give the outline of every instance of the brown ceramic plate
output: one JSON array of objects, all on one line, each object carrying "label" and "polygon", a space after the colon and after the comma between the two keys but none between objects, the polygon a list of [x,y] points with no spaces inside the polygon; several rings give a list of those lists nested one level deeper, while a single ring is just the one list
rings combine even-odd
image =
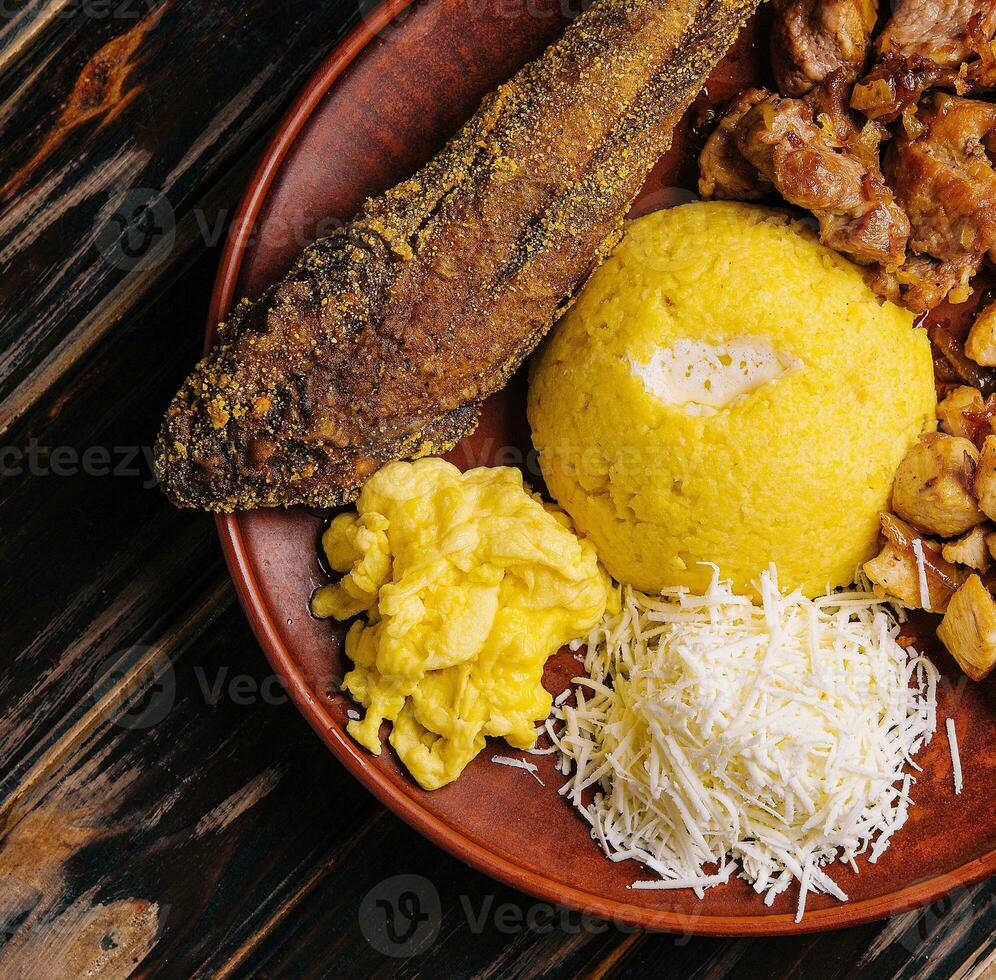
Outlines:
[{"label": "brown ceramic plate", "polygon": [[[387,806],[427,837],[473,866],[538,897],[611,919],[657,929],[715,935],[772,934],[822,930],[861,923],[934,900],[946,892],[996,872],[996,824],[990,794],[996,772],[994,686],[965,684],[943,652],[937,662],[950,680],[942,695],[942,719],[955,703],[966,776],[965,794],[955,800],[946,740],[942,730],[918,760],[926,770],[915,789],[911,820],[876,866],[862,861],[860,875],[842,867],[834,875],[852,901],[812,897],[803,923],[796,925],[791,891],[768,910],[742,880],[710,891],[702,902],[685,892],[633,891],[626,885],[645,874],[632,862],[612,864],[603,857],[581,820],[557,793],[559,782],[551,756],[534,756],[544,787],[526,773],[489,762],[495,751],[509,753],[505,745],[489,746],[453,785],[426,794],[400,769],[389,748],[377,759],[354,744],[344,732],[348,703],[335,684],[345,669],[335,628],[308,616],[308,597],[324,578],[316,556],[322,516],[297,509],[243,514],[219,519],[221,539],[240,597],[262,646],[306,718],[341,762]],[[475,108],[482,96],[536,55],[563,29],[563,17],[543,0],[395,0],[371,12],[324,64],[284,120],[241,205],[221,266],[209,319],[213,326],[237,297],[258,292],[286,269],[303,246],[355,213],[364,198],[406,177],[433,154]],[[481,427],[449,456],[460,466],[518,463],[535,476],[524,412],[522,377],[487,405]],[[692,128],[695,108],[677,132],[676,147],[655,171],[641,199],[641,211],[689,199],[698,136]],[[765,23],[757,22],[717,71],[696,109],[727,97],[766,71]],[[552,660],[545,679],[553,694],[563,690],[580,665],[564,651]]]}]

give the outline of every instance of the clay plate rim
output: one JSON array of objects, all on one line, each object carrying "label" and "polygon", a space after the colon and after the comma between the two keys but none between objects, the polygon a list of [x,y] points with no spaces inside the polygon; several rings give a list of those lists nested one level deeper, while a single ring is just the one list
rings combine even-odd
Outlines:
[{"label": "clay plate rim", "polygon": [[[865,923],[933,902],[955,888],[972,884],[996,873],[996,849],[952,871],[881,896],[808,912],[801,923],[795,923],[793,915],[688,915],[611,900],[558,882],[497,856],[430,813],[390,783],[368,760],[312,693],[283,640],[264,601],[246,552],[238,514],[215,517],[222,548],[243,609],[273,669],[282,677],[296,706],[339,761],[385,806],[434,843],[476,869],[533,896],[609,920],[659,931],[711,936],[783,935],[821,932]],[[240,202],[225,247],[211,299],[206,336],[206,349],[232,302],[243,259],[256,219],[285,157],[321,99],[371,40],[414,0],[387,0],[351,31],[326,58],[282,120]],[[599,852],[592,850],[593,860],[605,860]]]}]

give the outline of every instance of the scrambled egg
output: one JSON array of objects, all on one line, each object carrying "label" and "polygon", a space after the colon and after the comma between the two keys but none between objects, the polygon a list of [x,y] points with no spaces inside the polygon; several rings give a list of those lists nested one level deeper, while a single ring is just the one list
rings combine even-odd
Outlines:
[{"label": "scrambled egg", "polygon": [[533,361],[528,414],[547,485],[614,577],[647,593],[678,585],[703,593],[713,573],[701,562],[714,562],[740,593],[750,592],[760,573],[775,562],[783,588],[801,586],[810,597],[853,580],[856,568],[876,552],[880,511],[887,509],[896,467],[921,432],[934,426],[935,398],[930,347],[924,331],[913,329],[913,314],[875,298],[858,268],[819,244],[813,232],[779,212],[738,203],[696,203],[648,215],[628,224],[624,239],[589,283]]},{"label": "scrambled egg", "polygon": [[379,754],[381,721],[393,721],[390,743],[415,779],[428,790],[453,781],[485,745],[485,736],[501,736],[518,749],[532,748],[536,740],[535,722],[548,716],[552,699],[541,683],[545,661],[564,644],[586,633],[601,619],[612,589],[591,544],[575,537],[567,517],[524,489],[521,473],[514,468],[478,468],[465,473],[439,458],[388,464],[365,485],[354,512],[335,517],[322,540],[331,568],[345,574],[340,582],[318,589],[311,603],[315,615],[343,620],[365,613],[347,632],[345,651],[354,664],[343,686],[366,709],[365,718],[348,723],[349,734],[374,754]]}]

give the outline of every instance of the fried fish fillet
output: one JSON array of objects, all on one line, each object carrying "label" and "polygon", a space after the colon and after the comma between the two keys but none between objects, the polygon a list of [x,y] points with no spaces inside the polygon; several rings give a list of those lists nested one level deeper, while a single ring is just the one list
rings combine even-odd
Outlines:
[{"label": "fried fish fillet", "polygon": [[567,29],[561,40],[492,94],[445,148],[413,177],[369,202],[349,225],[308,248],[285,277],[253,301],[242,299],[219,330],[216,345],[183,385],[167,412],[156,446],[156,470],[166,494],[177,505],[219,511],[297,504],[330,507],[353,501],[367,478],[388,460],[443,453],[475,427],[481,401],[503,387],[620,236],[624,216],[654,163],[670,146],[672,127],[757,6],[758,0],[599,0]]}]

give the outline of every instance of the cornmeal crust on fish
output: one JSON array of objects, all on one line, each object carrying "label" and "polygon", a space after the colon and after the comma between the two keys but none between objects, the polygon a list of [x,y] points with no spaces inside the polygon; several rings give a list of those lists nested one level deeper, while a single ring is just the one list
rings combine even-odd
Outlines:
[{"label": "cornmeal crust on fish", "polygon": [[352,223],[308,248],[284,278],[253,301],[242,299],[219,330],[216,344],[179,391],[167,413],[156,446],[156,470],[166,494],[178,505],[220,511],[303,503],[326,508],[353,501],[367,478],[388,460],[445,452],[475,426],[481,401],[503,387],[620,236],[624,216],[655,162],[669,148],[672,127],[757,6],[757,0],[601,0],[569,27],[561,40],[492,94],[445,148],[413,177],[368,202]]}]

